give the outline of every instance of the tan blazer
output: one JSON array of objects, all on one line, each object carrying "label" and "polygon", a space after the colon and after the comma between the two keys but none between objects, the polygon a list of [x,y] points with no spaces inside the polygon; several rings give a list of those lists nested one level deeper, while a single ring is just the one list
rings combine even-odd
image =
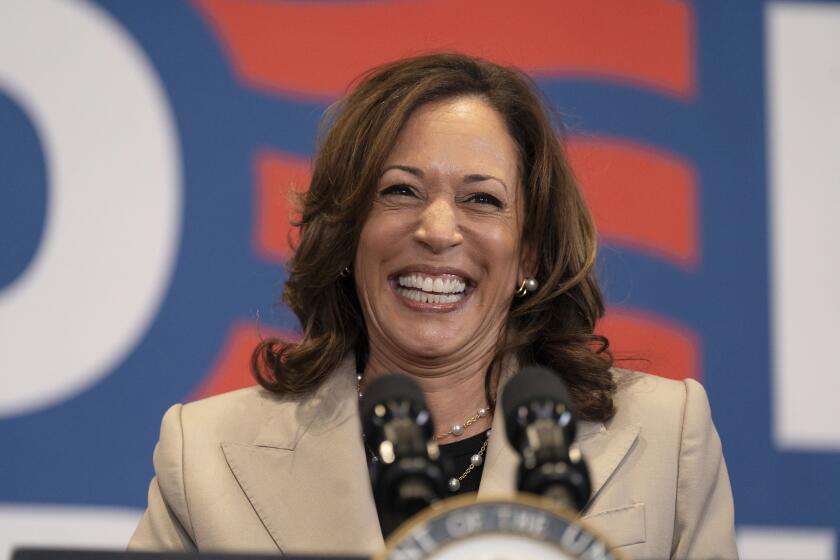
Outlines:
[{"label": "tan blazer", "polygon": [[[151,481],[148,508],[129,544],[130,549],[222,550],[263,552],[372,554],[383,547],[360,431],[354,367],[352,356],[313,394],[303,398],[280,397],[255,387],[171,408],[163,418],[160,440],[154,452],[155,478]],[[631,558],[735,558],[733,506],[728,476],[704,390],[694,380],[679,382],[616,369],[619,390],[616,396],[617,415],[607,423],[580,422],[578,441],[592,473],[593,495],[583,517]],[[496,414],[478,496],[514,493],[518,458],[505,439],[502,414]]]}]

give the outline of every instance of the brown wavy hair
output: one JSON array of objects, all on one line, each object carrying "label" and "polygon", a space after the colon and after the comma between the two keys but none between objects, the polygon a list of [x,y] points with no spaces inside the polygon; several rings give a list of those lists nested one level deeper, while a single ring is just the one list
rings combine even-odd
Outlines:
[{"label": "brown wavy hair", "polygon": [[400,60],[374,69],[361,77],[353,91],[327,111],[308,189],[299,199],[299,241],[288,267],[289,274],[282,298],[300,320],[304,336],[298,343],[266,338],[254,350],[250,366],[259,384],[271,391],[284,394],[306,393],[316,388],[351,350],[362,368],[368,353],[367,332],[352,276],[342,275],[356,254],[361,229],[372,204],[374,191],[386,159],[408,117],[423,104],[460,96],[478,96],[500,113],[518,147],[524,200],[523,244],[536,250],[539,289],[526,297],[512,299],[505,336],[500,341],[485,380],[488,402],[493,403],[495,383],[503,357],[514,354],[521,364],[538,363],[556,370],[567,384],[579,418],[605,421],[614,415],[613,397],[616,387],[610,369],[613,362],[607,338],[594,334],[595,322],[604,315],[604,304],[594,271],[597,247],[596,231],[569,164],[561,141],[562,127],[529,78],[519,70],[461,54],[439,53]]}]

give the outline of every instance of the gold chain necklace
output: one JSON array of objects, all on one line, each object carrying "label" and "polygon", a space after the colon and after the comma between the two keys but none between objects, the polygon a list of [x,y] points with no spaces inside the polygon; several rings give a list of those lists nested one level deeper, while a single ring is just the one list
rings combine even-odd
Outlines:
[{"label": "gold chain necklace", "polygon": [[[492,406],[480,407],[474,414],[462,423],[454,423],[447,432],[441,433],[433,436],[433,441],[438,441],[450,436],[455,437],[460,437],[464,435],[467,429],[480,419],[488,416],[493,410]],[[357,384],[357,393],[360,400],[362,398],[361,383],[363,376],[360,372],[356,374]]]},{"label": "gold chain necklace", "polygon": [[449,436],[458,437],[462,436],[468,428],[480,419],[488,416],[492,411],[492,407],[485,407],[479,408],[477,412],[462,424],[457,423],[452,425],[449,431],[433,436],[433,441],[438,441]]},{"label": "gold chain necklace", "polygon": [[485,453],[489,442],[490,430],[488,430],[486,435],[487,435],[479,451],[470,457],[470,463],[465,470],[460,476],[450,478],[448,482],[448,487],[449,491],[455,493],[460,489],[462,483],[469,475],[469,474],[483,463]]},{"label": "gold chain necklace", "polygon": [[[462,483],[469,475],[474,470],[483,463],[484,457],[489,441],[491,430],[487,430],[485,439],[479,451],[471,456],[470,463],[462,474],[457,477],[453,477],[448,480],[448,489],[455,494],[460,488]],[[491,406],[479,408],[477,412],[462,424],[453,424],[449,431],[432,436],[434,442],[449,436],[459,437],[463,435],[467,429],[481,418],[488,416],[493,411]],[[360,372],[356,374],[357,384],[357,393],[360,400],[363,395],[361,389],[361,383],[363,376]],[[373,451],[368,449],[371,455],[371,460],[376,463],[378,459]]]}]

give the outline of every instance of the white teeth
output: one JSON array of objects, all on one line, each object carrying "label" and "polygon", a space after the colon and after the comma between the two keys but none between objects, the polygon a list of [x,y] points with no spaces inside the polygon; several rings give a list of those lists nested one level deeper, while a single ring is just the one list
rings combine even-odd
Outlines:
[{"label": "white teeth", "polygon": [[466,282],[455,278],[450,278],[432,277],[419,274],[412,274],[398,277],[398,284],[403,287],[408,288],[412,288],[429,293],[458,294],[463,292],[466,288]]},{"label": "white teeth", "polygon": [[463,294],[434,294],[415,289],[398,288],[398,292],[404,297],[422,303],[437,304],[454,303],[460,300],[464,297]]}]

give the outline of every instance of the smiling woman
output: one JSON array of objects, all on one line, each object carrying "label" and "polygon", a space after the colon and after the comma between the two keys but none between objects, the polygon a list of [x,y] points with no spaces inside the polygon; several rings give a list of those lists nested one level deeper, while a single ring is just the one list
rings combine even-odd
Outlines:
[{"label": "smiling woman", "polygon": [[[300,319],[304,332],[300,343],[265,340],[254,353],[253,368],[262,386],[280,393],[306,393],[319,385],[351,351],[366,382],[384,372],[399,371],[417,375],[439,424],[451,425],[467,407],[493,406],[503,359],[510,356],[522,363],[543,363],[563,373],[581,418],[603,421],[612,417],[615,386],[606,339],[592,333],[604,307],[594,271],[597,242],[595,230],[557,136],[562,128],[546,109],[529,77],[516,70],[456,54],[440,54],[399,61],[369,72],[350,95],[335,105],[326,121],[327,133],[314,160],[312,183],[301,201],[301,239],[290,265],[283,299]],[[435,292],[436,279],[464,283],[463,295],[445,296],[445,304]],[[537,287],[527,298],[513,298],[527,277]],[[470,434],[487,428],[489,420],[474,425]],[[410,278],[418,278],[414,289],[401,289]]]},{"label": "smiling woman", "polygon": [[512,494],[515,490],[517,457],[505,440],[502,415],[495,413],[499,389],[523,364],[541,364],[558,372],[568,387],[580,426],[580,448],[591,469],[592,497],[581,513],[616,546],[644,557],[735,557],[732,502],[726,469],[703,389],[694,381],[678,382],[613,368],[607,340],[593,332],[605,309],[594,271],[597,244],[595,231],[558,137],[560,125],[551,119],[531,81],[518,71],[459,54],[437,54],[398,61],[372,71],[330,112],[314,163],[311,185],[300,201],[300,241],[290,265],[283,298],[304,327],[300,342],[265,340],[253,351],[252,366],[260,386],[169,409],[163,421],[147,511],[131,542],[132,548],[223,549],[370,554],[382,549],[383,539],[367,469],[368,456],[360,427],[358,395],[373,379],[396,371],[410,375],[421,389],[438,427],[436,434],[452,493]]}]

